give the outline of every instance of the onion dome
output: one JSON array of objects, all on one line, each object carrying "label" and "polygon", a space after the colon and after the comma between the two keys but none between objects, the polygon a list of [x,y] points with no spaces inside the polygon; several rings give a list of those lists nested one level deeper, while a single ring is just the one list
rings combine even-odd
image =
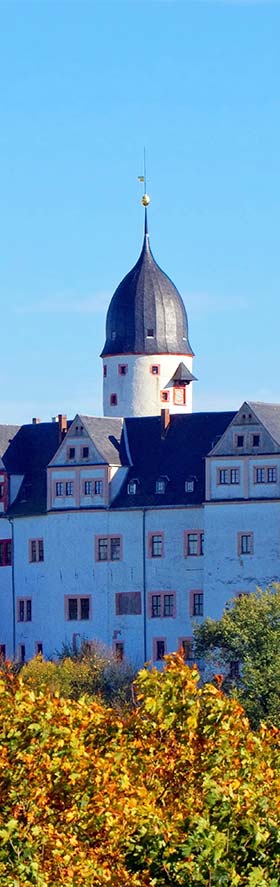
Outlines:
[{"label": "onion dome", "polygon": [[107,313],[106,326],[106,341],[101,356],[125,354],[172,354],[193,355],[188,336],[188,320],[183,300],[170,278],[164,273],[156,262],[150,248],[147,220],[147,210],[145,205],[145,225],[143,247],[137,263],[121,282],[114,293]]}]

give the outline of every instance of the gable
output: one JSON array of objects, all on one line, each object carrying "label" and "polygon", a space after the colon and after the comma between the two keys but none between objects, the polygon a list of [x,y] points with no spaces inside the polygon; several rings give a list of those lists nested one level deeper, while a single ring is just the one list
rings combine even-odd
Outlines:
[{"label": "gable", "polygon": [[254,404],[250,402],[245,401],[240,408],[220,438],[215,444],[207,456],[233,456],[251,454],[269,454],[280,452],[280,444],[272,436],[267,426],[261,419],[254,408]]}]

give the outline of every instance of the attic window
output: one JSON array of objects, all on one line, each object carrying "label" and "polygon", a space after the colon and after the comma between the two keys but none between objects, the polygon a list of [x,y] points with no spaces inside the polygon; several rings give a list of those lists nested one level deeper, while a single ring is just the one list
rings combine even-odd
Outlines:
[{"label": "attic window", "polygon": [[69,447],[68,452],[68,459],[71,460],[75,459],[75,447]]},{"label": "attic window", "polygon": [[135,495],[137,492],[137,486],[138,482],[136,479],[132,479],[128,484],[127,487],[127,491],[129,495]]},{"label": "attic window", "polygon": [[254,447],[259,447],[260,445],[260,434],[252,434],[251,442],[251,446]]},{"label": "attic window", "polygon": [[148,328],[147,331],[147,335],[146,333],[147,338],[153,338],[154,336],[154,332],[153,328]]},{"label": "attic window", "polygon": [[244,446],[244,435],[242,434],[237,434],[235,438],[235,446],[239,448],[240,448]]},{"label": "attic window", "polygon": [[156,482],[156,493],[159,494],[164,494],[166,489],[166,479],[164,478],[159,478]]},{"label": "attic window", "polygon": [[195,479],[190,477],[185,482],[185,492],[189,493],[194,491],[195,483]]},{"label": "attic window", "polygon": [[84,459],[88,459],[89,455],[89,448],[88,446],[84,446],[82,449],[82,458]]}]

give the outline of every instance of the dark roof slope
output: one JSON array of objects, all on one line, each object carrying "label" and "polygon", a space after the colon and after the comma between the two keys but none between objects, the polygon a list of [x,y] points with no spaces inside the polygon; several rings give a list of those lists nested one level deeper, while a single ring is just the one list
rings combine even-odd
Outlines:
[{"label": "dark roof slope", "polygon": [[10,445],[13,439],[20,429],[20,426],[10,425],[0,425],[0,463],[2,463],[4,467],[8,472],[12,469],[9,467],[11,446]]},{"label": "dark roof slope", "polygon": [[[205,457],[212,447],[215,439],[223,433],[236,414],[235,412],[214,412],[210,413],[179,414],[170,416],[170,425],[162,438],[161,433],[161,417],[156,417],[127,419],[126,424],[129,447],[132,460],[132,465],[120,492],[114,501],[112,507],[125,507],[199,504],[205,500]],[[156,481],[161,477],[168,478],[164,495],[155,493]],[[138,478],[137,492],[134,496],[127,493],[127,481]],[[194,492],[185,492],[185,481],[189,478],[195,478]]]},{"label": "dark roof slope", "polygon": [[[79,416],[81,419],[92,441],[106,464],[115,465],[119,465],[123,464],[124,452],[121,446],[123,425],[123,420],[120,418]],[[127,458],[125,458],[125,464],[127,464]]]},{"label": "dark roof slope", "polygon": [[280,445],[280,404],[272,404],[260,402],[248,402],[248,404],[259,420],[265,427],[276,443]]},{"label": "dark roof slope", "polygon": [[47,476],[46,469],[48,464],[59,446],[59,426],[57,422],[26,425],[22,426],[14,437],[7,453],[8,471],[14,474],[24,474],[24,479],[16,499],[9,509],[9,514],[14,515],[45,513],[47,502]]},{"label": "dark roof slope", "polygon": [[140,256],[136,264],[120,283],[113,296],[107,313],[106,326],[106,342],[101,356],[132,353],[149,354],[165,353],[178,354],[193,354],[188,337],[188,324],[186,310],[180,294],[173,283],[156,262],[150,249],[149,236],[145,225],[144,241]]}]

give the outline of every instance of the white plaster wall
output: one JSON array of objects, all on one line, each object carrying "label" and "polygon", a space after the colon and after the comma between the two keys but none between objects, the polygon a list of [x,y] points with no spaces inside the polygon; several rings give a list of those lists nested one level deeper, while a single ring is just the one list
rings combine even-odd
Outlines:
[{"label": "white plaster wall", "polygon": [[[278,502],[248,502],[233,503],[205,504],[205,547],[204,564],[205,614],[219,619],[227,601],[237,593],[254,591],[257,585],[264,588],[275,581],[280,581],[280,510]],[[241,533],[254,532],[254,554],[238,556],[237,535]]]},{"label": "white plaster wall", "polygon": [[[244,462],[240,459],[235,459],[232,457],[216,459],[218,458],[208,459],[208,478],[210,475],[210,481],[209,498],[217,500],[244,498],[245,494],[244,485]],[[219,469],[230,469],[232,468],[239,468],[240,474],[240,484],[219,484],[217,480]]]},{"label": "white plaster wall", "polygon": [[[170,389],[170,402],[161,402],[160,393],[171,378],[182,360],[191,372],[193,357],[189,356],[162,354],[164,355],[122,355],[103,358],[103,367],[107,366],[107,375],[103,379],[103,408],[104,416],[117,416],[134,417],[154,415],[160,414],[161,409],[165,407],[169,408],[171,413],[192,412],[192,383],[186,386],[186,406],[176,406],[173,402],[173,388]],[[150,370],[152,365],[160,365],[160,371],[159,375],[153,375]],[[113,407],[110,403],[110,394],[117,394],[117,405]],[[127,365],[127,372],[124,376],[119,374],[119,366],[123,364]]]},{"label": "white plaster wall", "polygon": [[[114,512],[100,511],[51,514],[40,517],[18,519],[16,528],[15,573],[16,597],[32,597],[32,623],[16,623],[16,644],[25,643],[27,659],[35,654],[35,642],[43,642],[44,656],[50,656],[60,649],[64,641],[72,641],[74,633],[91,640],[97,638],[111,647],[114,640],[125,642],[125,655],[138,666],[152,657],[153,637],[167,637],[167,652],[177,649],[180,637],[192,635],[192,620],[189,608],[189,592],[203,589],[203,557],[184,557],[184,531],[203,527],[203,509],[192,508],[188,509],[162,509],[147,512],[145,534],[146,596],[147,604],[149,592],[172,591],[176,593],[177,615],[175,619],[168,617],[159,619],[146,617],[147,651],[144,656],[144,632],[143,581],[144,571],[143,548],[143,513],[139,510]],[[94,546],[95,535],[115,535],[122,535],[123,557],[121,561],[96,562]],[[67,621],[64,614],[64,595],[92,595],[92,619],[84,621]],[[133,616],[116,616],[115,594],[124,591],[140,591],[142,598],[142,614]],[[148,558],[148,533],[164,532],[165,557],[158,559]],[[29,539],[44,538],[44,563],[29,563]]]},{"label": "white plaster wall", "polygon": [[[6,654],[8,658],[12,658],[13,652],[13,600],[12,577],[12,566],[4,566],[0,568],[0,644],[6,644]],[[11,539],[12,535],[10,522],[6,518],[1,518],[0,523],[0,540],[6,539]]]},{"label": "white plaster wall", "polygon": [[[263,456],[259,458],[250,459],[248,468],[249,482],[249,498],[280,498],[280,462],[279,455],[272,457],[267,457]],[[262,467],[276,467],[277,471],[277,483],[254,483],[255,472],[254,469]]]}]

